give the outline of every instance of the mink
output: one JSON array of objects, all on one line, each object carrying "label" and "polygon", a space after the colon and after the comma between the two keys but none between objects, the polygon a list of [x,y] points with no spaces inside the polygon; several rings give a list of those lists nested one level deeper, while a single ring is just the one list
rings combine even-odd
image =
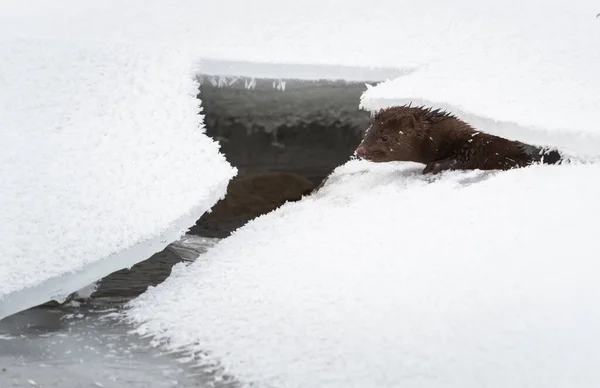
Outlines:
[{"label": "mink", "polygon": [[392,107],[380,110],[374,115],[362,141],[355,152],[359,158],[374,162],[407,161],[425,164],[424,174],[431,173],[436,174],[446,170],[506,170],[523,167],[539,162],[547,164],[556,164],[562,160],[562,156],[557,150],[546,147],[540,147],[506,139],[501,137],[479,131],[450,113],[439,109],[420,107],[413,107],[409,105]]}]

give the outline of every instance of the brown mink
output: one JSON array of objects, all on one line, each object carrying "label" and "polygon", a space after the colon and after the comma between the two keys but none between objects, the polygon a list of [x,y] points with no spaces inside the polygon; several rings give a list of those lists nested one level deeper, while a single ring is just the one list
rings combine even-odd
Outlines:
[{"label": "brown mink", "polygon": [[436,174],[445,170],[465,170],[469,169],[492,170],[505,170],[527,166],[536,162],[554,164],[560,161],[562,157],[558,151],[526,144],[478,131],[465,122],[451,114],[442,110],[422,107],[413,107],[409,105],[392,107],[380,110],[374,115],[363,139],[356,151],[360,158],[375,162],[408,161],[426,164],[423,172]]}]

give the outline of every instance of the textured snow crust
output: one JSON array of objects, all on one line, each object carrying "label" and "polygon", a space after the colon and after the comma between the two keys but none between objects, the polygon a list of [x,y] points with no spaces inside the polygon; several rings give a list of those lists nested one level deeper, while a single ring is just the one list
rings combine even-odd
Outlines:
[{"label": "textured snow crust", "polygon": [[[187,54],[177,51],[141,49],[129,44],[107,45],[57,40],[12,39],[0,41],[2,85],[0,89],[0,126],[4,147],[0,157],[0,236],[0,317],[54,298],[60,298],[110,273],[145,259],[175,240],[223,195],[228,181],[236,172],[218,151],[218,144],[206,136],[202,127],[195,77],[195,63]],[[151,248],[134,257],[122,257],[128,249],[146,241]],[[101,261],[102,270],[85,275],[85,269]],[[67,274],[78,274],[79,280],[64,280]]]}]

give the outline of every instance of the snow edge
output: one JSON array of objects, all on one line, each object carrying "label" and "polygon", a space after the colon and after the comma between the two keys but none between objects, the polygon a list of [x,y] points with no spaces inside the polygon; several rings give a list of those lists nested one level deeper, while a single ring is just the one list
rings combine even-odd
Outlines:
[{"label": "snow edge", "polygon": [[136,264],[146,260],[154,254],[163,250],[171,243],[182,237],[190,227],[220,199],[224,196],[231,177],[228,177],[214,189],[205,201],[183,216],[175,220],[162,234],[136,244],[115,254],[103,258],[72,272],[51,278],[33,287],[20,290],[4,296],[0,305],[0,321],[9,316],[52,300],[62,300],[70,294],[87,286],[112,273],[122,269],[129,268]]}]

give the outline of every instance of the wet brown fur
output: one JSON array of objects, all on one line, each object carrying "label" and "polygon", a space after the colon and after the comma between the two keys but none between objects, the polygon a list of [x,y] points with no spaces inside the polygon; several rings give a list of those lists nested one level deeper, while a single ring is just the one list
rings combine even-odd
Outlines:
[{"label": "wet brown fur", "polygon": [[443,110],[421,107],[412,107],[410,105],[393,107],[381,110],[375,114],[357,151],[360,157],[375,162],[408,161],[426,164],[423,173],[436,173],[446,170],[470,169],[491,170],[505,170],[527,166],[536,162],[551,164],[560,161],[561,157],[558,152],[507,139],[478,131],[465,122]]}]

